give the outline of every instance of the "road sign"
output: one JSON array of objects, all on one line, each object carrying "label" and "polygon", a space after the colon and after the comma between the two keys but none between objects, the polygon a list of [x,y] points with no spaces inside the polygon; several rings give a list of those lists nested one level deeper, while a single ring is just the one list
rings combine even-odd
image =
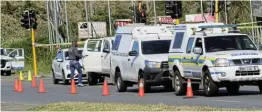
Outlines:
[{"label": "road sign", "polygon": [[176,20],[171,18],[171,16],[158,16],[159,23],[164,24],[170,24],[175,23]]},{"label": "road sign", "polygon": [[103,37],[107,36],[107,33],[106,22],[92,22],[92,25],[91,22],[78,22],[78,38],[83,39],[92,38],[92,37],[94,38],[99,37]]}]

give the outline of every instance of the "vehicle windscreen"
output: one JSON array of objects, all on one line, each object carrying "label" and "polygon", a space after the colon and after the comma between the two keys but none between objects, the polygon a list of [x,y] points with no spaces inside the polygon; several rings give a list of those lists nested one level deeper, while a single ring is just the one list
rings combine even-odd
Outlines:
[{"label": "vehicle windscreen", "polygon": [[145,54],[160,54],[167,53],[169,52],[169,48],[171,40],[156,40],[152,41],[142,41],[142,47],[141,45],[142,49],[142,53]]},{"label": "vehicle windscreen", "polygon": [[[69,58],[69,56],[68,51],[65,51],[65,60],[68,60]],[[82,51],[84,50],[78,50],[79,54],[82,54]]]},{"label": "vehicle windscreen", "polygon": [[223,36],[209,37],[205,37],[204,42],[205,40],[205,46],[206,52],[213,52],[220,51],[237,50],[257,50],[257,49],[253,43],[248,36],[244,35],[236,35],[232,36]]},{"label": "vehicle windscreen", "polygon": [[89,42],[88,40],[87,48],[89,52],[100,52],[101,51],[101,47],[102,41],[100,40],[90,40]]}]

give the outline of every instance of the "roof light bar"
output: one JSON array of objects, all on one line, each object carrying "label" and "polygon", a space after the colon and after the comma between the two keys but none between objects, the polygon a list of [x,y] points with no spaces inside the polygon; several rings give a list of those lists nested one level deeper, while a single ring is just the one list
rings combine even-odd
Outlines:
[{"label": "roof light bar", "polygon": [[226,25],[214,25],[202,26],[197,27],[199,28],[235,28],[239,25],[235,24],[230,24]]}]

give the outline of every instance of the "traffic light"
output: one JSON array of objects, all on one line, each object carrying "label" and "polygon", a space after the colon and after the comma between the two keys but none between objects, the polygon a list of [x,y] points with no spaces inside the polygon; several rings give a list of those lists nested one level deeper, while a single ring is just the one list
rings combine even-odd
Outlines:
[{"label": "traffic light", "polygon": [[34,10],[29,10],[31,11],[25,11],[23,15],[22,13],[23,19],[19,20],[22,22],[21,26],[27,29],[28,29],[32,28],[37,29],[37,21],[36,14]]},{"label": "traffic light", "polygon": [[180,1],[166,1],[165,6],[165,11],[166,15],[170,15],[171,17],[171,18],[175,19],[173,18],[177,19],[182,17],[182,2]]},{"label": "traffic light", "polygon": [[146,15],[145,11],[141,11],[141,21],[139,22],[143,23],[146,23]]}]

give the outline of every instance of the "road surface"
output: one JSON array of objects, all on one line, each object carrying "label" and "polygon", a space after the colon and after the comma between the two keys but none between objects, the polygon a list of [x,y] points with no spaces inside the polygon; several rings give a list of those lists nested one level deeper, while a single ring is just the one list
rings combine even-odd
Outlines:
[{"label": "road surface", "polygon": [[[177,96],[172,92],[165,92],[163,87],[154,87],[150,93],[146,93],[144,97],[138,97],[138,92],[136,84],[133,88],[128,88],[128,92],[120,93],[116,92],[116,87],[112,85],[109,85],[110,96],[101,96],[102,92],[102,84],[94,86],[77,87],[78,94],[69,94],[70,85],[61,85],[63,84],[53,85],[51,79],[52,78],[45,78],[44,82],[47,93],[37,93],[37,88],[31,88],[31,84],[27,80],[23,81],[24,93],[18,93],[13,91],[13,77],[7,76],[1,76],[1,103],[12,103],[34,105],[38,105],[52,103],[56,102],[75,101],[100,102],[118,102],[135,103],[152,104],[156,104],[163,103],[169,105],[187,105],[208,106],[228,108],[262,108],[262,96],[259,92],[258,86],[242,86],[238,95],[228,96],[227,92],[226,92],[225,88],[222,88],[218,96],[212,97],[205,97],[202,90],[198,91],[194,93],[195,98],[191,99],[184,99],[184,96]],[[38,82],[39,85],[39,79]]]}]

